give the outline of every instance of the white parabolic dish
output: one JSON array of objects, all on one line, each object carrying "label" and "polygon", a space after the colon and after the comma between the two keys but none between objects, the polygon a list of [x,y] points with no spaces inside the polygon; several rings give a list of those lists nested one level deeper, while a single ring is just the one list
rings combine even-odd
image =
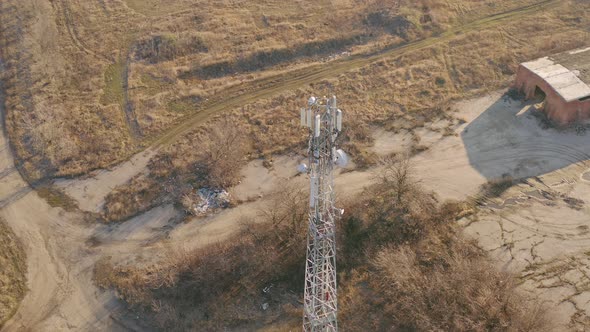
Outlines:
[{"label": "white parabolic dish", "polygon": [[346,167],[348,163],[349,159],[348,155],[343,151],[344,150],[339,149],[337,150],[336,151],[335,160],[335,164],[340,167]]}]

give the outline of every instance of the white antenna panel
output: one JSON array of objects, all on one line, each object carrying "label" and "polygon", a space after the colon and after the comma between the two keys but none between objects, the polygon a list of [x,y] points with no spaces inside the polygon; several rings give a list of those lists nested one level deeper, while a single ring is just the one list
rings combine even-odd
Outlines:
[{"label": "white antenna panel", "polygon": [[316,138],[320,136],[321,117],[318,113],[315,118],[314,135]]},{"label": "white antenna panel", "polygon": [[306,115],[306,110],[303,108],[302,107],[300,111],[301,113],[301,126],[307,126]]},{"label": "white antenna panel", "polygon": [[336,128],[339,133],[342,129],[342,112],[339,108],[336,112]]},{"label": "white antenna panel", "polygon": [[307,121],[306,124],[307,122],[307,127],[310,127],[311,129],[312,123],[312,111],[311,109],[307,109],[306,112]]}]

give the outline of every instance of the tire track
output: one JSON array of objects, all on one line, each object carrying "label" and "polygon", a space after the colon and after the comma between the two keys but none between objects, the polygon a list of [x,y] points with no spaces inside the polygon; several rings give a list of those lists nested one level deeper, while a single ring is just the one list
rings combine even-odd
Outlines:
[{"label": "tire track", "polygon": [[66,29],[70,38],[75,46],[80,50],[99,59],[104,60],[110,61],[107,57],[92,50],[84,43],[80,37],[72,18],[71,10],[67,1],[68,0],[60,0],[59,4],[56,2],[52,2],[52,6],[58,6],[57,10],[60,11],[65,23]]},{"label": "tire track", "polygon": [[[111,64],[113,61],[106,56],[92,50],[83,42],[83,38],[81,38],[75,25],[73,22],[72,15],[68,0],[60,0],[58,4],[53,2],[53,5],[61,7],[60,10],[63,17],[68,34],[73,43],[79,50],[100,60],[104,60]],[[129,130],[129,133],[134,140],[142,137],[142,132],[133,108],[133,106],[129,101],[128,85],[130,57],[127,55],[122,75],[123,95],[124,102],[122,107]],[[104,0],[100,0],[99,4],[107,16],[109,16]]]},{"label": "tire track", "polygon": [[277,75],[255,81],[249,84],[238,85],[223,91],[222,96],[234,96],[221,100],[221,96],[211,101],[195,113],[182,118],[177,121],[176,125],[159,136],[153,139],[150,146],[155,147],[170,144],[189,131],[215,114],[223,111],[232,109],[242,104],[251,103],[259,99],[269,97],[284,91],[296,89],[313,82],[337,76],[352,70],[363,67],[384,59],[402,55],[409,52],[417,51],[436,44],[452,40],[457,35],[499,25],[507,20],[514,19],[561,5],[559,0],[546,0],[535,4],[526,6],[509,11],[489,16],[448,30],[439,35],[392,47],[377,53],[354,56]]},{"label": "tire track", "polygon": [[129,99],[129,70],[131,59],[129,53],[126,58],[123,70],[123,105],[125,116],[130,133],[133,139],[137,139],[142,138],[143,134],[140,126],[134,109],[132,104]]}]

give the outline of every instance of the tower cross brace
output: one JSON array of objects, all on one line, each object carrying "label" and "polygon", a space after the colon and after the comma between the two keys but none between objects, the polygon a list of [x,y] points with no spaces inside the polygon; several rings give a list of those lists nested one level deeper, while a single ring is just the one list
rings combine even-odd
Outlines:
[{"label": "tower cross brace", "polygon": [[345,154],[340,150],[336,150],[336,140],[342,128],[342,113],[337,107],[336,96],[318,99],[312,96],[309,100],[307,108],[301,110],[301,124],[309,128],[309,166],[303,165],[303,170],[309,174],[310,182],[309,225],[307,240],[307,251],[305,277],[303,331],[337,331],[337,296],[336,263],[335,219],[342,214],[342,210],[335,208],[334,184],[333,175],[334,166],[345,162]]}]

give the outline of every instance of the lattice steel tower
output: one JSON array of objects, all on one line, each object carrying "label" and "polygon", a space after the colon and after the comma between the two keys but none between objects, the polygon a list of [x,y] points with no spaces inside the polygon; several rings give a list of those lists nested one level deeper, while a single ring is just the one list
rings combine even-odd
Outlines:
[{"label": "lattice steel tower", "polygon": [[335,165],[344,166],[347,161],[347,156],[343,151],[336,148],[336,140],[342,128],[342,113],[337,107],[336,96],[329,98],[309,98],[307,109],[301,109],[301,121],[302,125],[310,128],[309,151],[309,166],[304,164],[300,165],[299,170],[309,174],[310,180],[310,198],[309,223],[304,298],[304,308],[303,331],[337,331],[337,294],[336,271],[335,219],[341,215],[343,211],[334,207],[334,195],[333,170]]}]

